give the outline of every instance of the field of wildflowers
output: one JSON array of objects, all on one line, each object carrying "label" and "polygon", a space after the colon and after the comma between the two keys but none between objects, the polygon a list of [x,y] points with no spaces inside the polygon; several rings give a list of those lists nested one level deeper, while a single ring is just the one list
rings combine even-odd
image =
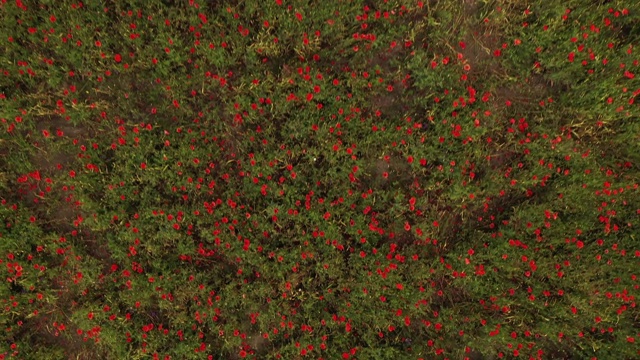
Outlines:
[{"label": "field of wildflowers", "polygon": [[341,0],[319,1],[289,0],[103,0],[0,0],[0,326],[0,359],[634,359],[640,357],[640,280],[640,108],[634,99],[640,94],[640,3],[620,0]]}]

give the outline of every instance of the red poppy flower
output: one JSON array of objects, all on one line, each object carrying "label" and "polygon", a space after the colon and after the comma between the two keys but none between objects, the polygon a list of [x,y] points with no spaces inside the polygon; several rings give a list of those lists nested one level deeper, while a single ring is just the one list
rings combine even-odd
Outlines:
[{"label": "red poppy flower", "polygon": [[114,59],[117,63],[120,63],[122,59],[121,55],[119,54],[115,54]]},{"label": "red poppy flower", "polygon": [[460,137],[461,135],[461,131],[462,129],[460,125],[458,124],[456,124],[453,131],[452,130],[452,135],[455,137]]}]

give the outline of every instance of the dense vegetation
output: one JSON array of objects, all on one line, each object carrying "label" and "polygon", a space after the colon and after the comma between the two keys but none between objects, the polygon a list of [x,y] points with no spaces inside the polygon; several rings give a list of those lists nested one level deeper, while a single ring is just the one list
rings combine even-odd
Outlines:
[{"label": "dense vegetation", "polygon": [[130,0],[124,1],[0,0],[0,243],[1,359],[495,359],[630,359],[640,357],[640,309],[637,305],[640,268],[640,109],[635,99],[640,93],[640,3],[618,0],[452,0],[214,1]]}]

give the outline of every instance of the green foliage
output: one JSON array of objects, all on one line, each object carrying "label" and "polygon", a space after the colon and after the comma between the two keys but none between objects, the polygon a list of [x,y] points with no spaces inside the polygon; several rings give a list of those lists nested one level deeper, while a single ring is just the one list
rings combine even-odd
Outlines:
[{"label": "green foliage", "polygon": [[0,285],[1,325],[5,330],[0,358],[50,359],[237,358],[273,359],[326,358],[635,358],[639,352],[637,294],[640,156],[637,49],[640,7],[624,1],[463,1],[274,1],[129,1],[78,3],[70,1],[19,1],[0,4],[0,122],[0,255],[5,282]]}]

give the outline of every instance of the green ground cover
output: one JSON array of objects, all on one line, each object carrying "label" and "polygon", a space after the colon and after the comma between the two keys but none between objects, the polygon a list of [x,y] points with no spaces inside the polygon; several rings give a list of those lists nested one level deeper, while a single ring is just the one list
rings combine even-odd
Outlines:
[{"label": "green ground cover", "polygon": [[118,1],[0,0],[0,232],[0,359],[632,359],[640,357],[640,308],[636,305],[640,284],[640,109],[635,100],[640,93],[640,5],[632,1],[543,0],[207,1],[136,0]]}]

